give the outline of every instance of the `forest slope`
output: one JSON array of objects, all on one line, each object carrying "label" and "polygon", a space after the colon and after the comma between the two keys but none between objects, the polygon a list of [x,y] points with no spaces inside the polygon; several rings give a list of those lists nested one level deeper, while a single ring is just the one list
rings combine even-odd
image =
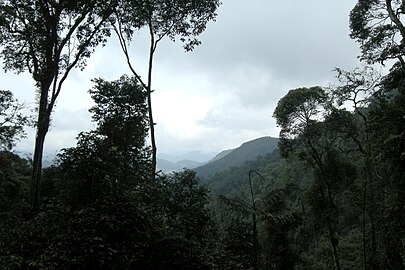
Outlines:
[{"label": "forest slope", "polygon": [[244,143],[240,146],[221,158],[213,161],[203,166],[195,168],[194,170],[199,178],[205,179],[225,170],[232,167],[237,167],[243,165],[248,161],[254,161],[259,156],[263,157],[272,152],[278,148],[278,138],[268,137],[263,137]]}]

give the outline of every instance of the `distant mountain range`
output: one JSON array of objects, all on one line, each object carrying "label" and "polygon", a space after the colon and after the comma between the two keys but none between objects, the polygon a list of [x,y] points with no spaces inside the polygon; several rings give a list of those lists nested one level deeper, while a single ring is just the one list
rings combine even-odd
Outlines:
[{"label": "distant mountain range", "polygon": [[214,156],[214,153],[208,154],[210,153],[204,153],[199,151],[195,151],[189,152],[183,155],[176,156],[163,153],[158,156],[157,162],[157,166],[158,170],[160,170],[164,172],[181,171],[185,169],[193,169],[215,161],[220,159],[228,154],[235,149],[228,149],[230,150],[225,150],[221,152]]},{"label": "distant mountain range", "polygon": [[278,143],[279,139],[270,137],[263,137],[244,143],[239,147],[235,149],[227,150],[220,153],[209,162],[203,166],[197,167],[194,170],[201,179],[204,179],[214,175],[217,173],[227,170],[228,168],[242,166],[248,161],[252,161],[256,160],[258,156],[264,157],[278,148]]},{"label": "distant mountain range", "polygon": [[217,153],[211,152],[213,153],[208,153],[200,151],[191,151],[186,153],[178,155],[174,155],[165,153],[158,153],[158,159],[169,161],[175,163],[185,160],[188,160],[197,162],[201,163],[205,163],[213,157]]},{"label": "distant mountain range", "polygon": [[[197,172],[197,176],[203,179],[211,176],[219,172],[225,171],[228,168],[241,166],[248,161],[254,161],[259,156],[264,157],[278,148],[278,143],[279,139],[270,137],[263,137],[243,143],[239,148],[224,150],[216,155],[213,153],[206,153],[199,151],[192,151],[182,155],[171,155],[162,153],[157,160],[157,168],[164,172],[181,171],[184,169],[192,169]],[[51,166],[54,162],[56,155],[54,154],[45,154],[43,162],[43,167],[45,168]],[[22,152],[20,155],[29,158],[30,154]]]},{"label": "distant mountain range", "polygon": [[176,156],[165,154],[160,154],[157,163],[157,168],[163,172],[180,171],[187,168],[196,171],[198,177],[202,178],[206,178],[232,167],[242,166],[246,161],[254,161],[259,156],[265,157],[267,154],[271,153],[278,148],[278,138],[268,137],[263,137],[243,143],[239,148],[225,150],[215,155],[212,159],[213,154],[208,154],[197,151],[190,152],[184,155]]},{"label": "distant mountain range", "polygon": [[157,166],[158,170],[160,170],[164,172],[181,171],[184,169],[193,169],[204,164],[204,163],[186,159],[187,160],[182,160],[175,162],[163,159],[157,159]]},{"label": "distant mountain range", "polygon": [[204,153],[200,151],[194,151],[181,155],[176,156],[163,153],[158,155],[157,164],[157,168],[163,172],[181,171],[185,169],[192,169],[196,172],[198,177],[202,178],[206,178],[211,176],[218,172],[223,171],[231,167],[243,166],[246,161],[254,161],[259,156],[264,157],[278,148],[278,138],[266,137],[262,137],[257,139],[243,143],[239,148],[225,150],[215,155],[212,153]]}]

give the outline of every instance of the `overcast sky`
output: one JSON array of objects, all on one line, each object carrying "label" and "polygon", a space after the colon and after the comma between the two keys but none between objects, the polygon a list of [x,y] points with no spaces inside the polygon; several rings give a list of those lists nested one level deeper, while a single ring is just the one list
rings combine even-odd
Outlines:
[{"label": "overcast sky", "polygon": [[[196,150],[209,153],[217,153],[222,150],[236,147],[246,141],[263,136],[278,136],[278,129],[272,115],[278,100],[291,89],[317,85],[326,86],[334,82],[334,67],[351,69],[358,65],[358,44],[349,38],[348,14],[357,1],[353,0],[248,0],[223,0],[216,22],[211,22],[201,38],[203,44],[190,53],[184,53],[180,42],[163,41],[158,48],[154,65],[154,75],[152,88],[156,90],[153,95],[153,107],[157,130],[158,152],[176,155]],[[46,138],[46,153],[53,154],[63,147],[75,146],[75,136],[81,131],[90,131],[93,127],[88,110],[93,104],[87,91],[92,87],[91,78],[101,77],[107,80],[116,80],[124,73],[130,74],[114,35],[106,47],[97,49],[84,71],[73,72],[65,84],[54,111],[51,129]],[[19,100],[35,106],[35,90],[32,79],[28,74],[16,75],[9,73],[1,73],[0,89],[11,89]],[[147,36],[140,32],[131,46],[132,60],[140,74],[146,77]],[[34,141],[34,131],[30,130],[28,138],[18,144],[18,150],[32,152]]]}]

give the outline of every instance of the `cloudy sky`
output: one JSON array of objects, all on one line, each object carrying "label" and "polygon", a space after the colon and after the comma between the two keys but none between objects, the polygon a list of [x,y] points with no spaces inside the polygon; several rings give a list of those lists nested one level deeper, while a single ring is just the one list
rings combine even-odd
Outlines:
[{"label": "cloudy sky", "polygon": [[[246,141],[263,136],[279,136],[272,114],[278,100],[290,90],[298,87],[318,85],[326,86],[334,82],[334,67],[349,69],[359,65],[356,57],[359,52],[357,44],[349,38],[348,14],[355,4],[356,0],[248,0],[223,0],[216,22],[210,23],[201,38],[203,44],[190,53],[184,53],[180,42],[163,41],[157,50],[154,66],[153,90],[153,107],[157,130],[158,152],[177,155],[196,150],[208,153],[216,153],[222,150],[236,147]],[[87,91],[92,87],[91,78],[101,77],[107,80],[115,80],[125,73],[130,74],[116,40],[113,36],[106,47],[97,49],[84,71],[73,72],[65,84],[54,111],[51,130],[46,139],[46,153],[53,154],[62,148],[75,145],[75,137],[81,131],[87,131],[93,128],[88,110],[93,104]],[[9,72],[1,73],[0,88],[12,90],[17,98],[33,107],[35,106],[35,90],[32,80],[28,74],[15,75]],[[147,36],[140,32],[130,47],[133,62],[140,74],[146,77]],[[18,150],[32,152],[35,132],[29,129],[29,136],[18,145]]]}]

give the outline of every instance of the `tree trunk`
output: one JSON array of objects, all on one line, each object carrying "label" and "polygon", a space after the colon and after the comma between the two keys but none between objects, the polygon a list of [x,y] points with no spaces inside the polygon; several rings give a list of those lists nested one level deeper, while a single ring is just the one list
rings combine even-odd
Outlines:
[{"label": "tree trunk", "polygon": [[156,145],[154,124],[152,109],[152,97],[151,99],[152,90],[151,85],[152,81],[153,61],[154,53],[156,49],[157,44],[155,40],[155,36],[153,31],[153,27],[151,22],[149,22],[150,38],[149,62],[148,65],[148,74],[147,95],[148,109],[149,117],[149,121],[151,141],[152,152],[151,177],[151,181],[155,181],[156,177],[157,157],[157,147]]},{"label": "tree trunk", "polygon": [[376,218],[375,211],[374,211],[376,207],[375,203],[374,190],[374,184],[373,180],[370,184],[370,200],[371,204],[369,208],[368,213],[370,219],[370,223],[371,245],[371,260],[372,270],[376,270],[380,269],[379,264],[380,266],[380,261],[379,257],[380,257],[377,251],[377,246],[376,225]]},{"label": "tree trunk", "polygon": [[32,176],[31,181],[31,208],[34,213],[39,209],[40,203],[40,190],[42,175],[42,162],[44,146],[45,138],[49,128],[50,115],[50,110],[48,110],[48,93],[49,87],[51,83],[46,83],[41,85],[40,92],[40,101],[38,110],[37,129],[35,144],[33,160]]},{"label": "tree trunk", "polygon": [[[363,254],[363,270],[367,270],[367,249],[366,240],[367,242],[366,235],[366,215],[367,207],[366,209],[367,203],[367,179],[365,176],[363,187],[363,198],[362,217],[362,226]],[[364,173],[367,174],[366,170],[364,170]]]},{"label": "tree trunk", "polygon": [[332,228],[331,223],[328,219],[328,227],[330,242],[332,247],[334,263],[335,265],[335,270],[341,270],[339,261],[337,249],[338,243],[338,239],[335,238],[333,229]]},{"label": "tree trunk", "polygon": [[148,103],[149,123],[150,129],[151,143],[152,151],[151,178],[153,182],[155,179],[157,163],[157,147],[156,145],[154,124],[152,110],[151,92],[149,89],[148,94]]},{"label": "tree trunk", "polygon": [[[307,141],[310,146],[316,166],[318,167],[320,174],[321,180],[323,183],[323,188],[321,189],[322,195],[323,200],[325,201],[328,212],[328,216],[333,207],[333,201],[329,184],[326,175],[324,171],[324,165],[320,155],[316,149],[313,145],[310,137],[307,137]],[[332,220],[329,216],[326,219],[330,242],[332,247],[334,264],[335,264],[335,270],[341,270],[339,260],[337,249],[338,244],[338,240],[335,236],[335,231],[332,227]]]}]

